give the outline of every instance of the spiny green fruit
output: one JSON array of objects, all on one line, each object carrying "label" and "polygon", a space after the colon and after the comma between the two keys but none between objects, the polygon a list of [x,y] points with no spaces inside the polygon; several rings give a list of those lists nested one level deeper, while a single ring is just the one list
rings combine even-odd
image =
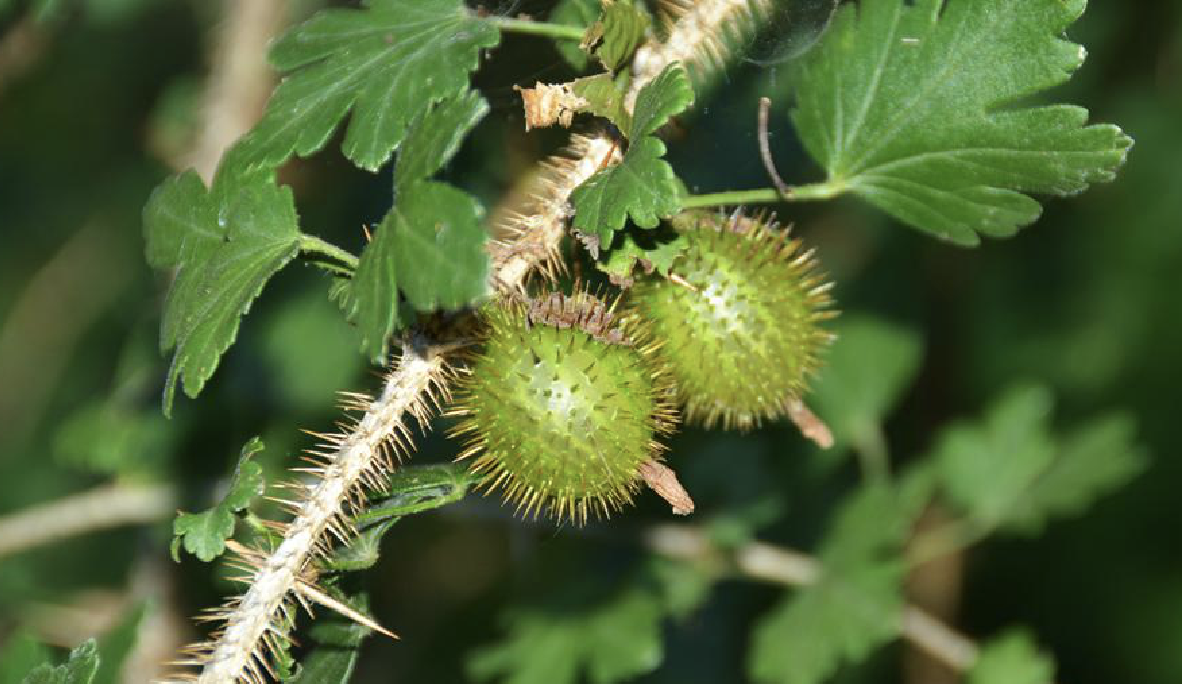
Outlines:
[{"label": "spiny green fruit", "polygon": [[630,502],[640,484],[640,464],[659,456],[662,449],[655,438],[670,431],[675,421],[668,377],[649,362],[656,349],[637,320],[622,320],[611,307],[585,293],[571,295],[553,294],[529,303],[496,303],[485,312],[488,333],[484,349],[471,363],[452,414],[465,417],[453,433],[466,437],[469,445],[460,458],[476,457],[472,469],[486,474],[487,487],[502,487],[506,498],[530,516],[544,509],[559,518],[582,524],[590,515],[604,516]]},{"label": "spiny green fruit", "polygon": [[632,304],[647,321],[655,338],[663,342],[660,353],[671,373],[688,420],[709,427],[719,424],[744,429],[786,414],[789,402],[799,399],[819,363],[818,355],[833,337],[819,323],[835,315],[830,309],[829,287],[819,273],[811,251],[802,252],[799,241],[791,239],[769,219],[747,217],[737,213],[729,217],[701,212],[687,212],[674,219],[674,227],[686,237],[687,246],[672,267],[669,278],[650,278],[632,288]]}]

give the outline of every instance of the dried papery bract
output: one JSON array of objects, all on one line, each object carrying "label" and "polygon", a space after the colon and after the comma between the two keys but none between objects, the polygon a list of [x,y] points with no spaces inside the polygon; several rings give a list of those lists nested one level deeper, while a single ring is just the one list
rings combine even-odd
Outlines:
[{"label": "dried papery bract", "polygon": [[[648,319],[655,335],[664,342],[660,355],[670,367],[688,421],[709,427],[717,424],[746,430],[767,419],[805,417],[806,410],[800,400],[832,336],[820,325],[834,315],[826,284],[811,253],[769,219],[735,214],[730,217],[695,211],[678,217],[675,224],[687,239],[687,248],[671,270],[677,281],[652,277],[637,283],[631,292],[633,306]],[[823,425],[809,424],[808,435],[823,445],[826,441]]]},{"label": "dried papery bract", "polygon": [[643,480],[642,466],[658,456],[663,449],[656,439],[670,431],[675,422],[666,375],[650,361],[656,349],[636,320],[619,318],[612,306],[580,292],[570,296],[555,293],[529,303],[494,304],[484,313],[489,327],[484,349],[473,361],[462,383],[454,414],[464,419],[454,432],[469,442],[461,458],[472,458],[472,470],[486,474],[487,487],[502,489],[505,497],[528,516],[542,511],[580,525],[591,517],[603,517],[629,503]]},{"label": "dried papery bract", "polygon": [[548,127],[557,123],[567,129],[572,125],[574,115],[590,105],[587,100],[575,94],[571,89],[569,84],[545,84],[538,81],[533,88],[513,87],[521,94],[524,108],[526,131],[536,128]]}]

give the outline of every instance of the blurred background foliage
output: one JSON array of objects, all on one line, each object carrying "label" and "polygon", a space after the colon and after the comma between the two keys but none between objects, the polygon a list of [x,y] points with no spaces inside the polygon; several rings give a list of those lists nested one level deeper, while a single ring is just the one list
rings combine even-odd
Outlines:
[{"label": "blurred background foliage", "polygon": [[[1048,202],[1043,219],[1014,238],[967,250],[946,246],[890,221],[854,200],[782,211],[817,252],[836,285],[843,337],[815,399],[818,410],[838,430],[838,448],[820,453],[783,424],[745,435],[686,430],[673,440],[671,460],[699,505],[696,518],[718,538],[738,542],[753,537],[814,551],[836,500],[888,454],[897,469],[931,452],[944,425],[981,415],[1014,385],[1043,385],[1055,399],[1055,425],[1072,426],[1118,409],[1129,414],[1150,457],[1146,473],[1081,516],[1049,526],[1041,536],[993,538],[938,568],[939,610],[968,634],[987,637],[1022,622],[1059,662],[1059,682],[1168,684],[1182,679],[1182,548],[1172,539],[1182,519],[1182,462],[1174,457],[1182,379],[1182,193],[1176,170],[1182,155],[1182,1],[1121,3],[1096,0],[1071,33],[1091,54],[1079,76],[1053,96],[1086,105],[1096,120],[1118,123],[1138,141],[1119,180],[1074,199]],[[143,262],[139,213],[151,189],[176,167],[197,135],[204,76],[223,3],[175,0],[0,1],[0,512],[10,512],[112,481],[174,485],[184,510],[205,508],[220,495],[242,444],[260,434],[268,447],[259,457],[272,483],[310,441],[298,428],[327,430],[337,418],[334,392],[374,388],[354,335],[325,295],[323,276],[309,268],[288,269],[264,292],[201,401],[181,401],[171,421],[161,417],[159,400],[166,364],[155,349],[164,283]],[[664,649],[664,664],[642,682],[740,682],[752,621],[782,592],[762,585],[724,580],[706,596],[690,577],[639,560],[633,532],[667,516],[667,507],[646,494],[637,509],[579,531],[517,520],[493,498],[476,498],[397,526],[384,541],[390,551],[365,579],[374,615],[404,636],[401,642],[369,641],[356,681],[459,681],[502,671],[515,646],[481,651],[509,625],[528,648],[533,606],[567,602],[633,614],[636,673]],[[189,617],[229,590],[221,572],[186,556],[178,566],[168,561],[170,518],[152,525],[96,532],[25,551],[0,561],[0,641],[28,631],[44,642],[67,646],[119,624],[147,597],[173,645],[194,636]],[[782,62],[739,65],[679,126],[670,142],[671,160],[691,189],[703,192],[765,185],[754,134],[757,97],[774,96],[773,138],[781,171],[791,183],[819,177],[794,143],[786,116],[790,71]],[[520,173],[562,138],[549,132],[525,136],[514,85],[570,75],[550,43],[511,36],[477,77],[494,110],[447,172],[492,207]],[[360,172],[332,151],[288,167],[305,230],[355,249],[389,203],[389,175]],[[945,682],[895,646],[840,682]],[[625,593],[607,601],[613,581],[637,574],[661,578],[663,609]],[[458,451],[438,424],[415,461],[447,461]],[[555,648],[597,649],[594,626],[584,625],[568,638],[542,630]],[[489,9],[545,15],[549,2],[517,2]],[[308,15],[320,2],[289,2],[288,21]],[[683,616],[663,627],[651,617],[664,609]],[[784,27],[772,27],[766,53],[775,54]]]}]

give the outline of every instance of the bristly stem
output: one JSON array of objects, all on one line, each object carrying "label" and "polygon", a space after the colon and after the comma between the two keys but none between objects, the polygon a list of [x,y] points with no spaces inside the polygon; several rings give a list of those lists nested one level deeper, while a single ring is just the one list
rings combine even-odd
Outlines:
[{"label": "bristly stem", "polygon": [[784,194],[775,188],[764,188],[752,190],[731,191],[686,196],[682,198],[682,209],[694,208],[756,204],[766,204],[797,201],[812,201],[830,199],[844,193],[847,188],[840,184],[827,182],[821,183],[790,187],[789,194]]},{"label": "bristly stem", "polygon": [[355,272],[359,262],[359,258],[347,251],[315,236],[304,234],[300,235],[299,248],[302,253],[316,254],[328,257],[346,266],[350,272]]},{"label": "bristly stem", "polygon": [[534,35],[551,38],[558,40],[569,40],[582,41],[585,32],[585,28],[571,25],[554,24],[530,20],[505,17],[489,17],[488,21],[503,31]]}]

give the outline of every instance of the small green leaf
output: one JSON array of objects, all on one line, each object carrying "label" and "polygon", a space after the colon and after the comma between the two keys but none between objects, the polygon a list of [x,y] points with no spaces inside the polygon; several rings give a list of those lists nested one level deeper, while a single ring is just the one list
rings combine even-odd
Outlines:
[{"label": "small green leaf", "polygon": [[1053,464],[1034,481],[1029,490],[1007,515],[1007,528],[1027,534],[1039,534],[1050,518],[1071,516],[1080,513],[1102,496],[1119,488],[1144,471],[1148,461],[1144,450],[1136,444],[1133,421],[1126,416],[1110,415],[1093,421],[1061,441]]},{"label": "small green leaf", "polygon": [[843,505],[819,555],[822,568],[821,580],[779,603],[755,628],[748,669],[754,681],[787,684],[817,684],[827,679],[842,663],[858,662],[898,634],[903,601],[901,589],[905,568],[900,556],[903,539],[917,509],[886,487],[866,487]]},{"label": "small green leaf", "polygon": [[375,231],[373,240],[362,254],[356,274],[343,293],[342,304],[350,320],[355,321],[361,331],[363,348],[374,360],[385,356],[389,336],[404,323],[398,315],[398,292],[400,288],[414,308],[420,311],[461,308],[484,296],[487,286],[488,257],[484,248],[486,235],[480,223],[484,210],[471,196],[446,184],[429,181],[418,181],[400,189],[395,204]]},{"label": "small green leaf", "polygon": [[634,141],[656,132],[673,117],[687,109],[694,102],[694,93],[687,73],[680,63],[675,62],[667,67],[651,81],[644,86],[637,95],[630,126],[626,131],[627,138]]},{"label": "small green leaf", "polygon": [[[601,0],[560,0],[549,16],[549,21],[556,24],[589,27],[597,20],[601,12]],[[578,45],[569,41],[556,41],[555,46],[559,53],[575,71],[583,71],[588,67],[589,55]]]},{"label": "small green leaf", "polygon": [[246,509],[254,499],[265,492],[265,483],[262,467],[250,459],[264,448],[262,441],[256,436],[243,447],[235,474],[227,493],[217,505],[200,513],[180,513],[174,521],[173,530],[174,538],[172,549],[174,560],[178,554],[178,544],[182,542],[185,550],[207,563],[224,553],[226,541],[233,535],[236,524],[236,512]]},{"label": "small green leaf", "polygon": [[27,674],[40,665],[49,661],[52,655],[49,649],[34,637],[32,633],[23,629],[8,635],[0,652],[0,684],[21,684]]},{"label": "small green leaf", "polygon": [[999,525],[1013,509],[1014,505],[1035,479],[1048,468],[1054,459],[1055,447],[1048,423],[1052,407],[1052,396],[1043,387],[1022,387],[1010,391],[1000,399],[980,424],[955,424],[944,431],[937,445],[935,458],[947,495],[974,519],[988,527]]},{"label": "small green leaf", "polygon": [[663,622],[667,615],[684,615],[700,604],[710,583],[692,568],[666,563],[652,563],[630,578],[607,597],[597,596],[592,600],[575,596],[581,588],[573,587],[554,604],[518,609],[506,617],[507,636],[499,643],[478,650],[468,661],[468,672],[473,679],[484,681],[495,679],[513,684],[574,684],[581,681],[603,684],[622,681],[656,670],[663,658]]},{"label": "small green leaf", "polygon": [[669,66],[643,88],[638,95],[628,135],[630,145],[620,164],[597,172],[571,193],[571,202],[575,209],[573,228],[579,234],[598,237],[600,248],[610,249],[615,232],[623,228],[629,216],[639,227],[649,229],[656,227],[660,219],[670,216],[680,209],[684,188],[668,163],[662,158],[666,150],[662,141],[650,136],[667,121],[692,103],[693,93],[683,67],[676,63]]},{"label": "small green leaf", "polygon": [[241,319],[268,280],[297,254],[300,234],[291,189],[277,186],[264,174],[236,175],[220,174],[208,191],[196,173],[191,170],[167,180],[154,191],[144,210],[147,260],[156,269],[176,269],[176,276],[168,292],[161,332],[161,350],[175,349],[163,399],[164,412],[170,413],[178,378],[191,398],[198,395],[218,365],[221,356],[234,341]]},{"label": "small green leaf", "polygon": [[912,332],[879,319],[855,314],[843,314],[835,326],[836,341],[826,354],[826,363],[812,394],[818,412],[831,428],[838,443],[846,446],[862,444],[876,439],[887,416],[913,381],[922,359],[923,350],[921,340]]},{"label": "small green leaf", "polygon": [[630,118],[624,105],[625,95],[620,78],[605,72],[573,81],[569,84],[572,92],[588,102],[585,110],[595,115],[608,119],[622,131],[628,130]]},{"label": "small green leaf", "polygon": [[422,112],[412,124],[399,151],[395,168],[395,187],[407,187],[412,182],[425,179],[436,173],[452,158],[467,135],[487,113],[489,109],[488,103],[475,91],[467,91],[457,96],[449,98]]},{"label": "small green leaf", "polygon": [[221,507],[214,507],[203,512],[194,514],[180,513],[174,521],[173,533],[176,537],[173,547],[173,558],[177,558],[176,541],[182,541],[185,550],[194,555],[204,562],[211,562],[225,551],[225,541],[232,536],[235,528],[235,519],[232,513]]},{"label": "small green leaf", "polygon": [[608,274],[613,284],[623,287],[630,287],[633,281],[633,272],[638,265],[646,275],[654,273],[668,275],[678,257],[686,247],[686,239],[684,234],[657,229],[652,231],[624,231],[622,243],[610,250],[605,260],[597,262],[597,268]]},{"label": "small green leaf", "polygon": [[1040,652],[1031,637],[1023,631],[1015,630],[991,641],[983,647],[967,678],[967,684],[1052,684],[1054,680],[1054,665],[1052,660]]},{"label": "small green leaf", "polygon": [[681,208],[681,197],[684,193],[683,186],[668,163],[662,157],[667,149],[661,141],[652,137],[646,137],[632,143],[620,164],[598,172],[571,193],[571,202],[575,209],[573,228],[581,234],[598,236],[601,248],[610,248],[615,232],[623,228],[629,216],[641,228],[656,228],[661,218],[670,216]]},{"label": "small green leaf", "polygon": [[370,171],[380,168],[400,144],[410,123],[436,102],[466,90],[469,73],[477,67],[481,50],[495,46],[500,39],[496,26],[469,13],[461,0],[369,0],[363,9],[326,9],[284,35],[272,48],[271,60],[286,76],[274,92],[263,117],[233,154],[251,166],[275,167],[294,153],[306,156],[322,148],[346,114],[353,112],[342,146],[345,155],[357,165]]},{"label": "small green leaf", "polygon": [[595,46],[594,53],[607,69],[614,71],[629,60],[638,47],[644,42],[650,21],[646,12],[633,4],[632,0],[602,0],[603,11],[600,20],[589,28],[582,42],[583,45]]},{"label": "small green leaf", "polygon": [[55,667],[49,664],[43,664],[37,667],[25,677],[22,684],[92,684],[99,666],[99,656],[95,639],[91,639],[71,651],[67,663]]},{"label": "small green leaf", "polygon": [[1025,106],[1017,104],[1068,80],[1084,60],[1084,48],[1062,39],[1063,31],[1080,16],[1086,3],[1082,0],[918,0],[914,4],[890,0],[868,0],[842,6],[821,44],[802,64],[793,119],[808,152],[828,171],[827,187],[836,192],[851,191],[905,223],[964,246],[978,244],[978,234],[1005,237],[1038,218],[1042,207],[1025,193],[1069,195],[1081,192],[1091,183],[1112,180],[1133,141],[1114,125],[1086,125],[1087,110],[1069,105]]},{"label": "small green leaf", "polygon": [[1051,398],[1045,388],[1029,387],[1015,389],[1003,396],[980,423],[958,423],[945,430],[936,447],[935,461],[941,482],[950,499],[966,511],[977,525],[986,530],[997,529],[1029,534],[1040,532],[1049,519],[1079,513],[1096,499],[1128,482],[1146,467],[1144,451],[1135,443],[1132,422],[1118,415],[1100,418],[1064,438],[1053,434],[1049,425]]}]

